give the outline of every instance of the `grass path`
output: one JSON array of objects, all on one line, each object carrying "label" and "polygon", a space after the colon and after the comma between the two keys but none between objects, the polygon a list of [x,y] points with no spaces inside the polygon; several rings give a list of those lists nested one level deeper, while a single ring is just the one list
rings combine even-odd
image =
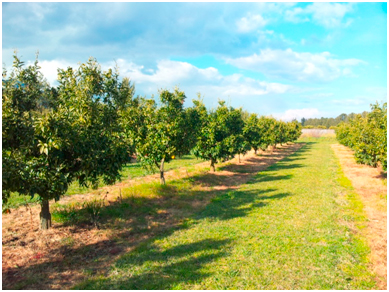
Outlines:
[{"label": "grass path", "polygon": [[350,189],[343,186],[345,178],[331,148],[329,139],[316,139],[315,142],[309,142],[297,152],[261,172],[240,188],[219,193],[202,211],[195,214],[178,230],[157,236],[143,243],[117,260],[106,275],[93,276],[75,287],[81,289],[370,289],[375,287],[374,277],[368,270],[367,256],[369,252],[366,242],[356,230],[363,228],[366,219],[357,196],[350,196]]}]

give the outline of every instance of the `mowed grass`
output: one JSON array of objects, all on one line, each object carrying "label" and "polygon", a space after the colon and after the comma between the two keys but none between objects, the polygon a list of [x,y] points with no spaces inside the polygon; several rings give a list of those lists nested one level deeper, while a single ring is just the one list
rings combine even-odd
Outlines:
[{"label": "mowed grass", "polygon": [[366,220],[358,197],[345,177],[335,156],[330,147],[334,140],[327,138],[309,138],[303,141],[308,143],[294,154],[273,165],[236,190],[221,192],[200,212],[187,219],[180,229],[168,231],[141,244],[115,262],[106,276],[92,276],[74,288],[81,289],[200,289],[301,289],[371,289],[375,287],[374,276],[369,272],[367,258],[369,251],[362,232]]},{"label": "mowed grass", "polygon": [[[124,166],[121,172],[121,180],[131,179],[133,178],[140,177],[151,174],[141,166],[137,161],[136,163],[130,163]],[[185,167],[200,163],[204,161],[198,159],[193,155],[186,155],[179,158],[173,160],[165,164],[165,171],[167,171],[181,167]],[[34,199],[29,196],[21,196],[17,193],[12,193],[7,203],[8,204],[3,204],[3,210],[7,208],[16,208],[22,205],[29,204],[34,204],[38,202],[38,196],[34,196]],[[77,194],[83,194],[91,192],[95,190],[94,188],[90,187],[82,187],[75,181],[70,185],[66,194],[65,195],[69,196]],[[98,188],[105,186],[105,185],[101,179],[97,187]]]}]

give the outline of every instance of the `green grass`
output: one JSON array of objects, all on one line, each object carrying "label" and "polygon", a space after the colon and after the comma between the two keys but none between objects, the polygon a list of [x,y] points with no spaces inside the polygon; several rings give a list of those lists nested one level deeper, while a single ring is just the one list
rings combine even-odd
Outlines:
[{"label": "green grass", "polygon": [[[151,173],[141,167],[140,163],[131,163],[124,166],[121,172],[121,180],[125,180],[131,178],[142,177]],[[167,171],[181,167],[189,167],[195,164],[203,162],[197,158],[193,155],[186,155],[179,158],[173,160],[165,164],[165,171]],[[37,195],[33,199],[29,196],[21,196],[16,193],[12,193],[7,203],[2,205],[3,209],[12,208],[16,208],[27,203],[30,204],[34,204],[38,202],[39,198]],[[69,187],[66,196],[70,196],[76,194],[82,194],[90,192],[95,189],[84,187],[79,186],[78,182],[73,182]],[[98,185],[98,188],[103,187],[104,184],[101,180]]]},{"label": "green grass", "polygon": [[[98,221],[102,229],[109,229],[118,230],[123,229],[134,233],[138,232],[149,231],[147,221],[155,221],[164,220],[164,218],[156,218],[159,211],[165,211],[170,208],[174,208],[180,213],[188,213],[193,209],[191,203],[195,194],[197,201],[206,195],[197,193],[194,189],[190,179],[180,179],[182,180],[171,181],[166,185],[162,185],[158,182],[150,182],[123,188],[122,193],[122,198],[111,204],[107,204],[101,200],[94,200],[81,203],[77,202],[69,204],[61,204],[60,202],[53,204],[51,208],[52,218],[54,222],[75,226],[82,224],[93,224],[94,219],[90,217],[92,211],[98,214]],[[135,224],[131,219],[136,220]]]},{"label": "green grass", "polygon": [[[308,143],[297,152],[259,173],[250,181],[236,190],[220,192],[204,209],[185,220],[180,229],[170,230],[138,245],[133,251],[126,254],[114,263],[106,276],[89,277],[75,289],[182,289],[240,289],[297,289],[301,290],[314,289],[371,289],[375,287],[373,276],[369,271],[367,257],[369,251],[362,232],[366,219],[358,196],[340,169],[339,163],[330,147],[334,140],[323,138],[315,139],[310,138],[303,140]],[[190,180],[186,180],[183,189],[189,188]],[[195,198],[187,194],[189,200]],[[185,196],[182,190],[178,192]]]}]

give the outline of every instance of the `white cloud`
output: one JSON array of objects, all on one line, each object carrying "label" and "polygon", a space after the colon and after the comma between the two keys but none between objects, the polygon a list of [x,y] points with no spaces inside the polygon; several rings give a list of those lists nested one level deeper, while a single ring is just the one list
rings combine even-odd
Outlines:
[{"label": "white cloud", "polygon": [[331,28],[336,27],[341,25],[343,19],[347,12],[352,11],[352,4],[328,3],[324,3],[316,2],[306,8],[307,10],[312,13],[314,20],[318,23],[326,27]]},{"label": "white cloud", "polygon": [[[116,62],[112,61],[101,64],[102,70],[106,70],[110,68],[118,67],[119,73],[121,77],[129,77],[135,84],[137,91],[148,95],[153,94],[157,94],[158,90],[164,88],[171,89],[178,86],[187,93],[188,96],[195,96],[197,92],[200,92],[208,97],[218,98],[251,97],[256,97],[268,94],[281,94],[294,90],[292,86],[274,82],[272,83],[245,77],[240,74],[222,75],[216,68],[210,67],[204,69],[194,66],[189,63],[169,60],[160,60],[157,64],[156,69],[151,69],[119,58]],[[56,85],[58,68],[65,69],[69,67],[78,68],[79,64],[69,62],[61,60],[40,60],[39,65],[44,76],[52,86]],[[26,65],[32,65],[33,61],[28,61]]]},{"label": "white cloud", "polygon": [[259,14],[253,15],[250,12],[247,16],[240,19],[236,22],[237,28],[238,31],[244,33],[250,32],[266,25],[267,21],[260,15]]},{"label": "white cloud", "polygon": [[50,4],[48,5],[43,5],[40,3],[27,3],[29,6],[31,10],[34,15],[35,19],[36,19],[39,21],[43,20],[45,16],[53,11],[53,9]]},{"label": "white cloud", "polygon": [[[136,65],[135,63],[129,62],[123,59],[119,59],[117,62],[121,76],[129,76],[134,81],[140,84],[147,83],[152,83],[163,87],[163,84],[167,84],[171,85],[176,84],[194,79],[199,81],[218,80],[222,78],[217,69],[211,67],[204,69],[198,68],[186,62],[182,62],[166,60],[162,60],[157,63],[157,70],[144,69],[143,66]],[[111,62],[104,65],[105,68],[113,67],[115,63]]]},{"label": "white cloud", "polygon": [[[368,104],[371,102],[371,98],[365,97],[357,97],[350,99],[332,100],[331,102],[336,105],[349,106],[370,105]],[[366,108],[368,108],[367,106]]]},{"label": "white cloud", "polygon": [[[63,60],[50,60],[52,61],[44,60],[43,61],[39,60],[38,64],[41,68],[40,71],[49,83],[53,86],[56,84],[58,72],[57,70],[60,69],[67,69],[68,67],[77,68],[78,66],[77,64],[68,62]],[[33,61],[29,61],[25,64],[28,66],[33,65]]]},{"label": "white cloud", "polygon": [[292,10],[287,10],[285,13],[285,20],[288,21],[296,23],[309,21],[309,18],[307,17],[301,17],[301,14],[305,14],[306,13],[305,10],[299,7],[297,7]]},{"label": "white cloud", "polygon": [[291,10],[285,11],[285,20],[296,23],[301,22],[306,22],[311,19],[307,16],[311,16],[314,22],[327,28],[333,28],[338,27],[342,25],[347,26],[351,24],[352,20],[348,19],[345,23],[342,22],[348,12],[350,12],[353,10],[352,3],[341,4],[341,3],[316,2],[310,5],[309,5],[304,8],[297,7]]},{"label": "white cloud", "polygon": [[303,117],[307,119],[310,118],[317,118],[321,116],[321,115],[320,111],[316,108],[305,108],[301,109],[291,109],[287,110],[283,113],[279,113],[272,115],[275,117],[284,121],[290,121],[296,118],[299,122]]},{"label": "white cloud", "polygon": [[[183,90],[191,95],[199,91],[206,96],[216,98],[256,96],[260,96],[268,94],[282,94],[292,90],[293,86],[277,83],[271,83],[245,77],[240,74],[222,75],[217,69],[210,67],[202,69],[185,62],[166,60],[162,60],[157,63],[157,68],[151,71],[143,67],[120,58],[117,62],[121,76],[127,76],[134,82],[136,87],[147,94],[151,94],[156,93],[158,89],[165,88],[172,88],[178,85]],[[114,67],[114,62],[104,64],[103,68]]]},{"label": "white cloud", "polygon": [[233,59],[226,59],[226,62],[239,68],[251,70],[263,73],[272,76],[279,77],[295,81],[330,81],[344,75],[348,76],[352,74],[350,67],[364,63],[363,61],[356,59],[335,59],[329,52],[315,53],[304,52],[302,53],[295,52],[290,49],[284,50],[278,50],[266,49],[260,51],[260,54],[254,54],[250,56]]},{"label": "white cloud", "polygon": [[377,102],[387,102],[387,88],[383,87],[367,87],[357,95],[353,96],[353,98],[336,99],[331,101],[333,104],[341,106],[349,106],[347,107],[354,106],[359,106],[360,109],[354,111],[356,112],[370,109],[370,104],[373,104]]}]

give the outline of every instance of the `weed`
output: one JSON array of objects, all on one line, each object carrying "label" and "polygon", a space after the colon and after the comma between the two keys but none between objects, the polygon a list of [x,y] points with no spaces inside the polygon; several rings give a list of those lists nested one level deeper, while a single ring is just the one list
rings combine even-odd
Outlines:
[{"label": "weed", "polygon": [[100,228],[98,226],[98,220],[100,219],[101,211],[105,204],[104,203],[104,198],[99,200],[97,199],[95,199],[91,201],[84,202],[83,207],[83,208],[90,217],[91,222],[96,228]]},{"label": "weed", "polygon": [[52,220],[60,223],[64,223],[67,225],[75,225],[83,221],[82,215],[79,211],[81,207],[81,203],[73,203],[66,205],[62,205],[57,203],[52,206]]},{"label": "weed", "polygon": [[72,247],[75,243],[75,241],[73,237],[64,237],[66,238],[62,238],[60,241],[61,245],[69,247]]}]

